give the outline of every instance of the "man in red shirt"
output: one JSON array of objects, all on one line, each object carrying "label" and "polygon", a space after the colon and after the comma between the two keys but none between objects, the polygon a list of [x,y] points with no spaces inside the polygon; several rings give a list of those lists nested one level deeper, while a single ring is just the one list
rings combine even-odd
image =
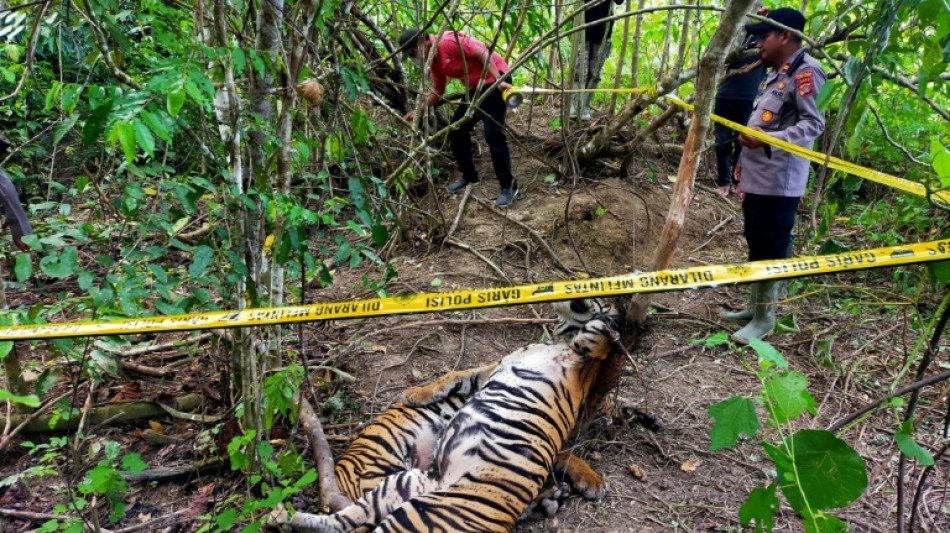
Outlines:
[{"label": "man in red shirt", "polygon": [[[518,193],[518,187],[512,175],[510,153],[505,132],[506,107],[501,91],[511,88],[508,65],[499,54],[490,52],[487,46],[478,40],[458,32],[450,31],[437,35],[429,35],[416,28],[409,28],[398,39],[400,50],[416,64],[424,66],[428,57],[433,54],[430,70],[433,85],[431,91],[417,111],[423,111],[442,102],[448,78],[459,79],[468,89],[467,97],[454,113],[452,123],[460,121],[468,111],[470,103],[478,99],[477,89],[480,83],[486,88],[500,78],[504,80],[490,92],[474,111],[474,118],[450,133],[450,142],[453,154],[462,175],[460,179],[447,186],[448,190],[453,193],[460,191],[470,184],[478,183],[480,179],[474,165],[471,132],[479,121],[484,123],[485,139],[489,147],[494,171],[502,189],[495,203],[500,207],[508,207]],[[411,123],[416,111],[410,111],[404,118]]]}]

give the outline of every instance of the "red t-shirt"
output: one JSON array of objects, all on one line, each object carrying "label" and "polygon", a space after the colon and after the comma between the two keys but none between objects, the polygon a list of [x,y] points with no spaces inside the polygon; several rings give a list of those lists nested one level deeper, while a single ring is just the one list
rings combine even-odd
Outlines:
[{"label": "red t-shirt", "polygon": [[[442,34],[441,38],[434,36],[429,37],[435,49],[435,55],[431,67],[431,75],[434,91],[439,95],[444,94],[448,78],[460,79],[470,90],[476,88],[481,79],[484,66],[484,56],[487,49],[486,45],[476,39],[457,32],[448,31]],[[492,62],[502,74],[509,72],[509,66],[499,54],[493,52],[491,58]],[[484,84],[488,85],[497,80],[490,74],[486,74]],[[465,80],[466,68],[468,76]]]}]

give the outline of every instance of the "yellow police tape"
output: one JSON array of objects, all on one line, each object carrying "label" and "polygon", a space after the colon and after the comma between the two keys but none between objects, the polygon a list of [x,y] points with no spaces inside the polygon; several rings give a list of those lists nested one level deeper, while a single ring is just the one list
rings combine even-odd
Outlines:
[{"label": "yellow police tape", "polygon": [[950,239],[890,247],[819,256],[726,265],[714,265],[656,272],[627,274],[609,277],[494,288],[435,293],[412,294],[394,297],[318,304],[123,320],[97,323],[85,322],[15,326],[0,328],[0,341],[85,336],[94,336],[282,324],[333,319],[349,319],[375,316],[434,312],[537,303],[584,297],[598,297],[692,289],[736,283],[896,266],[913,263],[950,260]]},{"label": "yellow police tape", "polygon": [[[909,193],[925,197],[927,196],[927,188],[922,184],[884,173],[818,152],[790,143],[711,113],[710,118],[716,122],[798,156],[820,164],[825,164],[827,159],[830,168],[876,182]],[[944,205],[950,206],[950,191],[940,191],[930,196],[936,201]],[[668,94],[667,99],[674,104],[691,112],[694,106]]]}]

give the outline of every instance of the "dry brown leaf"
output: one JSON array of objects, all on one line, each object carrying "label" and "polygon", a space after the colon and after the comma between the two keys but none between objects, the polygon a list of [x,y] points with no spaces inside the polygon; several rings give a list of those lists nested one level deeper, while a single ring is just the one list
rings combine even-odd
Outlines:
[{"label": "dry brown leaf", "polygon": [[683,472],[687,473],[691,473],[695,472],[696,468],[695,463],[691,460],[687,460],[682,464],[680,468]]},{"label": "dry brown leaf", "polygon": [[311,106],[319,106],[322,101],[324,94],[324,88],[320,83],[315,80],[307,80],[296,86],[296,92],[302,96]]},{"label": "dry brown leaf", "polygon": [[137,381],[128,382],[110,401],[117,402],[137,400],[141,398],[141,384]]},{"label": "dry brown leaf", "polygon": [[164,430],[163,426],[160,422],[153,420],[149,420],[148,423],[152,431],[157,434],[162,434]]},{"label": "dry brown leaf", "polygon": [[630,464],[628,467],[628,472],[635,478],[640,481],[647,481],[647,474],[642,468],[635,464]]}]

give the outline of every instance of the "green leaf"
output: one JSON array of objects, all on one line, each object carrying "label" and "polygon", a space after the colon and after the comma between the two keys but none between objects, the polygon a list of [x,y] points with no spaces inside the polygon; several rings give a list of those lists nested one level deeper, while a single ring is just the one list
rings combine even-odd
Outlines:
[{"label": "green leaf", "polygon": [[818,250],[818,254],[823,255],[843,253],[850,250],[848,246],[837,240],[829,238],[824,241]]},{"label": "green leaf", "polygon": [[950,151],[935,139],[931,141],[931,163],[936,174],[940,182],[942,187],[950,187]]},{"label": "green leaf", "polygon": [[715,422],[710,432],[711,441],[710,450],[714,451],[732,446],[738,441],[740,434],[744,434],[749,437],[754,436],[761,426],[757,417],[754,404],[751,399],[735,396],[729,399],[710,406],[708,410],[710,416]]},{"label": "green leaf", "polygon": [[16,254],[14,270],[15,275],[17,279],[21,283],[31,278],[33,271],[32,257],[26,253]]},{"label": "green leaf", "polygon": [[820,111],[824,111],[827,110],[829,104],[838,86],[837,81],[835,80],[828,80],[821,88],[816,96],[816,103]]},{"label": "green leaf", "polygon": [[807,390],[808,380],[804,375],[797,371],[790,371],[782,374],[775,374],[765,382],[764,393],[769,401],[766,404],[776,422],[782,424],[799,416],[807,410],[814,415],[816,402]]},{"label": "green leaf", "polygon": [[864,461],[854,449],[830,432],[823,430],[801,430],[785,440],[780,447],[766,446],[766,450],[776,463],[778,481],[787,501],[796,512],[802,513],[805,509],[803,493],[813,511],[843,507],[854,501],[863,494],[868,482]]},{"label": "green leaf", "polygon": [[127,472],[134,474],[136,474],[148,469],[148,465],[141,457],[138,453],[128,453],[122,459],[122,469]]},{"label": "green leaf", "polygon": [[192,263],[189,267],[188,271],[190,276],[193,278],[200,278],[211,263],[214,256],[214,251],[209,247],[205,245],[201,245],[195,251]]},{"label": "green leaf", "polygon": [[819,511],[811,517],[804,515],[802,521],[807,533],[845,533],[849,531],[847,524],[836,517],[832,515]]},{"label": "green leaf", "polygon": [[240,47],[234,47],[232,51],[231,57],[233,66],[236,74],[241,77],[246,67],[246,57],[243,51]]},{"label": "green leaf", "polygon": [[922,466],[930,466],[934,465],[934,459],[931,454],[917,443],[913,437],[914,433],[914,429],[912,421],[908,420],[902,424],[901,428],[895,435],[895,439],[900,449],[904,455],[919,462]]},{"label": "green leaf", "polygon": [[749,495],[745,503],[740,507],[739,514],[742,525],[747,527],[754,519],[755,523],[755,529],[757,533],[762,531],[771,532],[773,528],[773,517],[779,508],[780,503],[775,493],[776,489],[776,485],[774,483],[765,488],[759,487],[752,490]]},{"label": "green leaf", "polygon": [[430,283],[431,286],[436,288],[441,286],[443,282],[440,278],[433,278]]},{"label": "green leaf", "polygon": [[234,509],[227,509],[218,515],[215,519],[215,524],[222,530],[230,530],[235,523],[237,519],[237,511]]},{"label": "green leaf", "polygon": [[36,408],[40,406],[40,399],[34,394],[23,396],[14,395],[11,392],[4,389],[0,389],[0,401],[10,401],[14,403],[19,403],[31,407]]},{"label": "green leaf", "polygon": [[719,332],[708,337],[704,340],[696,341],[693,342],[702,344],[706,347],[713,347],[718,346],[729,343],[729,334],[726,332]]},{"label": "green leaf", "polygon": [[135,118],[132,122],[135,133],[135,140],[138,147],[151,157],[154,157],[155,141],[150,130],[139,118]]},{"label": "green leaf", "polygon": [[37,380],[35,386],[35,392],[38,397],[42,397],[51,390],[59,383],[59,379],[61,375],[61,370],[57,369],[47,368],[42,373]]},{"label": "green leaf", "polygon": [[171,136],[163,119],[151,112],[143,109],[139,114],[142,120],[155,135],[166,142],[171,142]]},{"label": "green leaf", "polygon": [[127,163],[133,163],[136,153],[135,129],[131,123],[123,121],[124,122],[117,122],[114,126],[115,133],[123,150]]},{"label": "green leaf", "polygon": [[53,144],[58,145],[59,143],[66,134],[73,129],[79,118],[79,113],[74,113],[58,124],[54,131],[53,140]]},{"label": "green leaf", "polygon": [[59,255],[49,255],[40,259],[40,270],[50,277],[62,279],[74,275],[79,268],[76,250],[74,247],[67,247]]},{"label": "green leaf", "polygon": [[787,314],[775,322],[775,331],[778,333],[799,333],[800,329],[797,325],[794,314]]},{"label": "green leaf", "polygon": [[170,90],[167,96],[166,107],[168,112],[172,117],[176,117],[180,111],[185,101],[186,93],[183,87],[180,85]]},{"label": "green leaf", "polygon": [[389,238],[389,234],[388,229],[385,225],[378,224],[372,226],[372,238],[375,244],[379,247],[381,247],[385,245]]},{"label": "green leaf", "polygon": [[5,359],[11,352],[14,346],[13,341],[0,341],[0,360]]},{"label": "green leaf", "polygon": [[83,146],[89,146],[99,140],[107,124],[108,119],[114,105],[114,99],[108,99],[95,108],[85,122],[83,129]]},{"label": "green leaf", "polygon": [[784,370],[788,368],[788,363],[782,355],[769,343],[756,338],[749,338],[749,344],[757,354],[761,360],[775,365],[779,368]]},{"label": "green leaf", "polygon": [[942,261],[928,264],[929,269],[936,281],[941,284],[946,284],[950,279],[950,261]]}]

